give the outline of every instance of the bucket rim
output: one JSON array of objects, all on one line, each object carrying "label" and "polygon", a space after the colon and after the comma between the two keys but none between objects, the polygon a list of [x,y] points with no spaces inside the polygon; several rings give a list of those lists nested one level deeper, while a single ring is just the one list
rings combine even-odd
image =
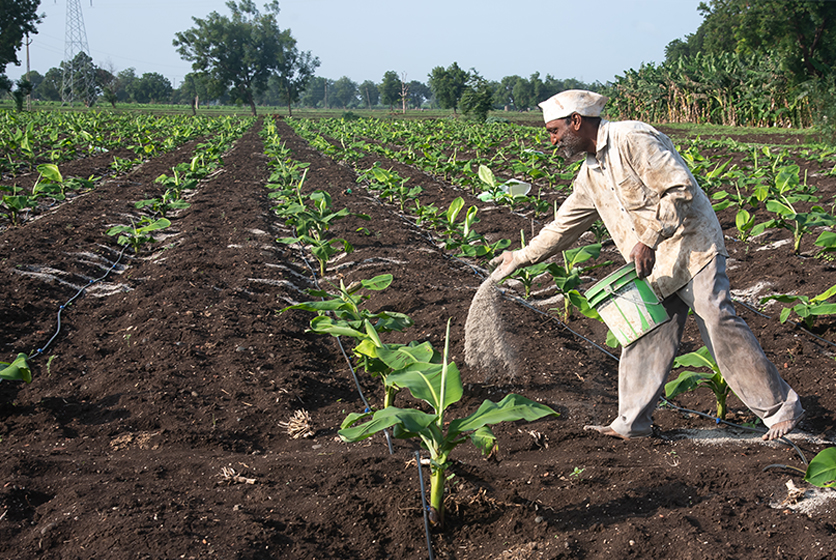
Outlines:
[{"label": "bucket rim", "polygon": [[585,297],[590,300],[601,292],[607,287],[627,276],[632,273],[635,273],[635,262],[629,262],[596,283],[585,291]]}]

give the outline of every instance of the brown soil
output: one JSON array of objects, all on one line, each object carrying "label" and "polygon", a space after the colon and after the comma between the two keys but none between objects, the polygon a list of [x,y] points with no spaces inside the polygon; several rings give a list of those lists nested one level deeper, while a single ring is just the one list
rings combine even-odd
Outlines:
[{"label": "brown soil", "polygon": [[[393,456],[380,436],[355,444],[341,443],[335,433],[346,414],[364,408],[336,339],[306,332],[310,314],[280,309],[309,297],[299,291],[313,286],[300,253],[273,240],[289,234],[270,210],[267,161],[258,133],[252,130],[224,158],[224,170],[203,183],[153,252],[122,258],[115,271],[62,311],[60,332],[37,358],[33,384],[0,382],[0,461],[4,479],[0,494],[0,556],[7,558],[305,558],[408,559],[428,557],[413,442],[395,440]],[[788,479],[806,489],[801,477],[783,469],[763,469],[775,463],[803,466],[796,452],[783,444],[764,444],[755,436],[734,441],[717,439],[740,432],[693,415],[658,409],[655,437],[625,442],[583,431],[584,424],[610,422],[617,408],[617,362],[560,324],[508,299],[501,312],[519,359],[516,378],[483,383],[486,374],[464,365],[464,325],[470,301],[482,279],[467,263],[451,258],[409,220],[356,185],[356,172],[317,153],[280,122],[282,134],[297,159],[311,163],[305,190],[328,189],[336,206],[371,215],[371,223],[347,217],[332,232],[351,241],[356,251],[331,265],[331,280],[351,281],[391,272],[394,284],[371,298],[368,307],[406,312],[416,325],[387,341],[429,340],[441,349],[446,319],[452,317],[453,354],[466,384],[466,396],[451,412],[451,418],[471,413],[482,400],[516,392],[548,404],[561,413],[558,419],[496,426],[500,451],[488,460],[466,445],[454,451],[447,531],[431,534],[434,557],[463,559],[596,558],[834,558],[832,502],[806,513],[785,502]],[[3,360],[44,347],[57,328],[58,307],[114,263],[120,249],[103,231],[135,214],[133,202],[160,192],[153,179],[189,157],[192,145],[156,159],[0,236]],[[739,307],[742,314],[809,412],[796,443],[809,460],[835,434],[834,348],[792,326]],[[730,240],[732,286],[740,291],[768,281],[754,299],[772,293],[818,294],[834,282],[834,266],[828,261],[793,255],[786,245],[760,252],[762,246],[787,236],[774,232],[747,245]],[[532,227],[530,218],[480,204],[479,232],[518,240],[519,229]],[[395,167],[425,189],[421,201],[442,206],[461,193],[409,167]],[[281,425],[301,408],[311,414],[314,437],[292,439]],[[576,317],[568,327],[599,344],[605,339],[602,325]],[[706,413],[713,409],[713,394],[703,389],[680,399],[683,405]],[[363,392],[376,406],[382,397],[374,380],[360,378]],[[695,326],[689,325],[683,351],[701,347]],[[834,321],[822,320],[815,333],[833,341]],[[733,396],[729,405],[738,421],[752,418]],[[687,429],[706,430],[715,443],[700,442]],[[75,161],[73,173],[86,178],[94,171]],[[534,298],[546,312],[550,306],[547,290]],[[822,191],[835,193],[833,179],[822,177]],[[619,258],[610,247],[605,254],[618,265]]]}]

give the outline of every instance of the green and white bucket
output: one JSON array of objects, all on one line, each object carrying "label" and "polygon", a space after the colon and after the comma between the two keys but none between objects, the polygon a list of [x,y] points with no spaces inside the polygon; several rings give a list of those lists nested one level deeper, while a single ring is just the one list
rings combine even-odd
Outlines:
[{"label": "green and white bucket", "polygon": [[622,346],[628,346],[655,328],[669,320],[669,316],[653,290],[645,279],[638,277],[634,263],[629,263],[586,290],[585,295],[590,304],[599,314]]}]

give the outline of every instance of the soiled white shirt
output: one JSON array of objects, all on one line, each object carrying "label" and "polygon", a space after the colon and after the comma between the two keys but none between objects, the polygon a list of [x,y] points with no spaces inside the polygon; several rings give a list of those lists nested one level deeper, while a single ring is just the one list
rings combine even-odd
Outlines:
[{"label": "soiled white shirt", "polygon": [[661,298],[667,297],[682,287],[718,253],[727,256],[721,227],[708,197],[702,190],[668,137],[646,124],[635,121],[610,122],[602,120],[598,130],[595,156],[589,153],[573,185],[573,192],[560,207],[555,220],[544,227],[528,246],[514,253],[515,262],[520,266],[538,263],[568,248],[600,217],[626,261],[637,243],[641,242],[656,250],[656,263],[648,280]]}]

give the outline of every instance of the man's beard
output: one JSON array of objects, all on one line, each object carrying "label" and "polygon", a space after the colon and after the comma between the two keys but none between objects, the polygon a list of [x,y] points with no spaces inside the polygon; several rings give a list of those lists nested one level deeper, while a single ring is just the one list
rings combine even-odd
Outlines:
[{"label": "man's beard", "polygon": [[558,154],[567,160],[575,160],[584,150],[582,138],[572,130],[568,130],[559,144]]}]

